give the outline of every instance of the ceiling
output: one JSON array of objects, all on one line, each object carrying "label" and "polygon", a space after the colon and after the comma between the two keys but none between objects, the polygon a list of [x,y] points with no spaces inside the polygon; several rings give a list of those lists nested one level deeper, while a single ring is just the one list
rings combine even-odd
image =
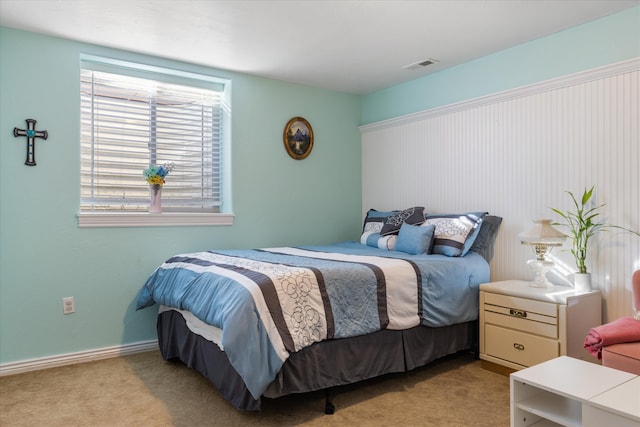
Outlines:
[{"label": "ceiling", "polygon": [[[340,1],[324,0],[310,1],[116,0],[0,0],[0,25],[146,54],[353,94],[366,94],[431,73],[639,5],[640,0],[606,0],[592,1],[570,0],[508,0]],[[434,64],[416,69],[402,68],[429,58],[437,60]]]}]

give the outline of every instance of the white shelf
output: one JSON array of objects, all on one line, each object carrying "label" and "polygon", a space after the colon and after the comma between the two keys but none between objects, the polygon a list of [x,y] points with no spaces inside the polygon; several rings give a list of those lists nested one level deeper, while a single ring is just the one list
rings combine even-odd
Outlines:
[{"label": "white shelf", "polygon": [[565,398],[546,392],[542,392],[523,401],[516,404],[517,407],[526,411],[563,426],[572,427],[580,427],[582,418],[581,411],[581,402]]},{"label": "white shelf", "polygon": [[543,419],[531,425],[531,427],[564,427],[560,424],[558,424],[546,419]]}]

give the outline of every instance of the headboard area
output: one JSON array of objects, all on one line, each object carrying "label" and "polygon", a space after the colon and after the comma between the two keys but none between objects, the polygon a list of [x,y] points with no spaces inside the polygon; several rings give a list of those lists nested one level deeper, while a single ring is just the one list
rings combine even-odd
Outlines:
[{"label": "headboard area", "polygon": [[416,206],[401,210],[381,211],[374,209],[370,209],[365,216],[360,240],[362,244],[382,249],[406,252],[414,255],[423,254],[438,254],[453,257],[463,256],[470,252],[478,253],[490,262],[494,252],[494,244],[502,221],[501,217],[493,215],[480,211],[459,213],[437,214],[425,213],[423,207]]}]

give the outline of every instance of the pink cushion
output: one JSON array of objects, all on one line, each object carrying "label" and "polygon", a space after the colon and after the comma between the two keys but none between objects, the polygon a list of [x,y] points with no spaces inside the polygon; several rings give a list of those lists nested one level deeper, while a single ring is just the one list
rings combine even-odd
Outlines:
[{"label": "pink cushion", "polygon": [[640,375],[640,342],[635,342],[631,343],[625,343],[610,345],[603,348],[602,353],[602,364],[609,367],[639,375]]},{"label": "pink cushion", "polygon": [[640,341],[640,320],[637,320],[632,317],[623,317],[612,322],[591,328],[585,339],[584,346],[587,350],[599,359],[602,358],[601,352],[603,347],[615,344],[634,342]]},{"label": "pink cushion", "polygon": [[633,273],[632,278],[632,291],[634,311],[639,314],[640,310],[640,270],[638,270]]}]

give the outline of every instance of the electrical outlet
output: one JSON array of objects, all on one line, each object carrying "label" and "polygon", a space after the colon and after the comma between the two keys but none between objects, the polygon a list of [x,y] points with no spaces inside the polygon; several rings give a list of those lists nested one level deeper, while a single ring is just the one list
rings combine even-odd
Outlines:
[{"label": "electrical outlet", "polygon": [[75,308],[74,297],[66,297],[62,299],[63,303],[63,314],[70,314],[75,312]]}]

